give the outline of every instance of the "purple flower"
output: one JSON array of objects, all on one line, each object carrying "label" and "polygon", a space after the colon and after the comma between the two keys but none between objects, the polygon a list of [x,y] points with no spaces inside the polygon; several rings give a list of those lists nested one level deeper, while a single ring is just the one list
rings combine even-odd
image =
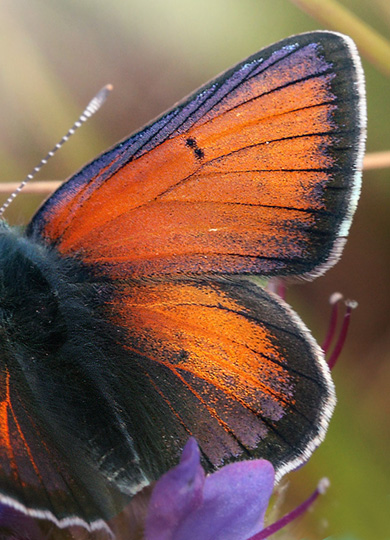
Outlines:
[{"label": "purple flower", "polygon": [[255,460],[240,462],[228,465],[213,474],[206,476],[200,464],[200,453],[195,439],[190,439],[184,449],[180,463],[163,476],[157,483],[151,496],[146,523],[145,540],[192,540],[196,538],[204,540],[246,540],[263,529],[264,517],[274,485],[274,470],[272,464],[265,460]]},{"label": "purple flower", "polygon": [[[303,503],[274,523],[264,529],[264,517],[274,485],[274,470],[270,462],[263,460],[253,460],[227,465],[207,477],[200,464],[200,452],[195,439],[190,439],[184,449],[180,463],[168,472],[155,484],[154,489],[148,488],[137,495],[124,511],[110,522],[113,532],[111,536],[105,531],[89,533],[81,527],[59,529],[52,523],[46,520],[38,520],[0,503],[0,538],[11,540],[83,540],[113,539],[133,540],[142,538],[148,540],[264,540],[307,511],[319,494],[325,492],[328,482],[325,478],[320,482],[317,488]],[[145,535],[142,534],[146,517]]]}]

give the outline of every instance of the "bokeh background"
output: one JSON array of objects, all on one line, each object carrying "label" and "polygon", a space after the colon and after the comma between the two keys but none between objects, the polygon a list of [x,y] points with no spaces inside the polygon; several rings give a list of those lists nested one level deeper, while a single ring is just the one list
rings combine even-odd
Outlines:
[{"label": "bokeh background", "polygon": [[[289,0],[2,0],[0,6],[0,180],[7,183],[21,180],[71,125],[87,102],[102,85],[111,82],[115,89],[105,106],[62,150],[40,175],[39,179],[64,179],[99,152],[142,125],[210,78],[266,45],[292,34],[322,28],[340,28],[341,17],[320,23]],[[290,289],[288,299],[321,341],[325,334],[329,313],[328,296],[337,290],[359,302],[359,308],[354,312],[349,337],[340,362],[334,372],[338,396],[338,405],[325,442],[305,467],[289,475],[289,486],[281,511],[288,511],[311,492],[320,477],[327,475],[331,481],[331,488],[305,517],[289,529],[288,538],[354,540],[390,540],[390,324],[389,236],[390,218],[390,169],[364,172],[362,197],[343,258],[337,266],[315,282]],[[368,116],[368,151],[390,149],[390,80],[363,56],[367,82]],[[338,2],[385,39],[390,38],[390,3],[386,0],[345,0]],[[22,194],[8,211],[7,218],[14,224],[25,224],[43,199],[43,195]]]}]

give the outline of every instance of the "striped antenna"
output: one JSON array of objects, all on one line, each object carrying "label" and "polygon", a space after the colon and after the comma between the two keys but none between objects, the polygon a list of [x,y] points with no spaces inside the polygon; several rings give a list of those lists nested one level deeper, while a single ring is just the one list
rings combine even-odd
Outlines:
[{"label": "striped antenna", "polygon": [[26,177],[9,197],[0,209],[0,219],[7,208],[28,182],[34,178],[34,177],[48,161],[63,145],[75,132],[85,122],[95,113],[96,113],[105,101],[109,93],[113,89],[112,85],[108,84],[99,91],[96,95],[89,103],[78,119],[65,135],[55,146]]}]

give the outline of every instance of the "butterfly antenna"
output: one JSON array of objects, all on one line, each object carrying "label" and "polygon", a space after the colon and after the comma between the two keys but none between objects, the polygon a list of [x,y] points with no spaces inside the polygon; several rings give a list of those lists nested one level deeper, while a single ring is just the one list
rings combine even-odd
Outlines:
[{"label": "butterfly antenna", "polygon": [[78,119],[70,129],[54,147],[26,177],[12,194],[7,199],[0,209],[0,217],[2,216],[7,208],[28,182],[34,178],[34,177],[48,161],[76,131],[79,128],[95,113],[96,113],[105,101],[108,95],[112,89],[112,85],[108,84],[99,91],[89,103]]}]

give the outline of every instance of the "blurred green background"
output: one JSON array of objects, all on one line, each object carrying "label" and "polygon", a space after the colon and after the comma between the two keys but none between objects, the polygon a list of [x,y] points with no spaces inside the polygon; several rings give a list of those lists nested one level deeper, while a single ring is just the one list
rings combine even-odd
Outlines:
[{"label": "blurred green background", "polygon": [[[97,90],[110,81],[115,89],[104,107],[62,150],[40,175],[39,179],[64,179],[99,152],[139,127],[210,78],[266,45],[292,34],[332,26],[318,22],[286,0],[20,0],[3,0],[0,4],[0,182],[20,181],[64,133]],[[338,405],[325,442],[305,467],[289,475],[289,486],[282,511],[289,510],[312,491],[321,476],[329,476],[331,487],[310,512],[289,530],[294,538],[353,540],[390,540],[390,421],[390,325],[389,235],[390,225],[390,169],[364,172],[362,197],[343,258],[337,266],[315,282],[290,289],[288,298],[321,342],[326,330],[329,312],[327,299],[336,289],[360,303],[353,315],[350,334],[341,360],[334,372],[338,396]],[[363,57],[367,83],[368,115],[368,151],[390,150],[390,81]],[[385,38],[390,38],[390,3],[386,0],[346,0],[341,3]],[[44,196],[22,194],[6,215],[13,224],[26,223]]]}]

